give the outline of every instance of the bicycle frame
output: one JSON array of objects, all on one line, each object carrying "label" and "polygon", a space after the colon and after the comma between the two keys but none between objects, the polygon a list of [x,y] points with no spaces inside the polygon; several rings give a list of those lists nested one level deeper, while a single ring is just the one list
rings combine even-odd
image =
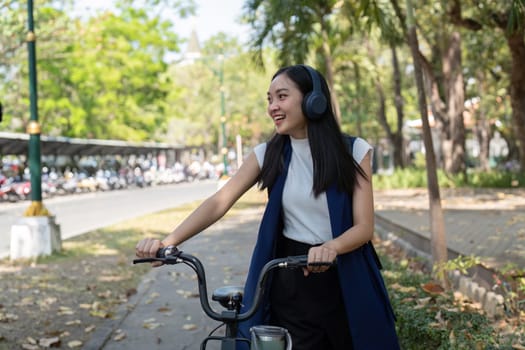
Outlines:
[{"label": "bicycle frame", "polygon": [[[167,247],[160,250],[155,258],[146,258],[133,260],[133,264],[159,261],[167,265],[183,263],[191,267],[195,272],[197,276],[200,303],[203,310],[207,316],[214,320],[222,322],[226,325],[224,336],[216,336],[212,335],[219,327],[212,331],[209,336],[204,339],[201,344],[201,350],[206,348],[208,341],[213,340],[217,340],[221,342],[221,350],[236,350],[238,341],[251,344],[250,339],[236,337],[239,322],[249,319],[254,315],[262,300],[265,286],[269,272],[276,268],[298,268],[307,266],[307,256],[305,255],[274,259],[270,261],[264,266],[259,275],[253,303],[249,309],[240,314],[240,308],[242,301],[243,292],[241,287],[223,287],[216,290],[211,298],[219,303],[227,309],[220,312],[215,311],[209,304],[207,286],[204,266],[198,258],[190,254],[186,254],[174,247]],[[330,265],[333,263],[317,263],[321,265]]]}]

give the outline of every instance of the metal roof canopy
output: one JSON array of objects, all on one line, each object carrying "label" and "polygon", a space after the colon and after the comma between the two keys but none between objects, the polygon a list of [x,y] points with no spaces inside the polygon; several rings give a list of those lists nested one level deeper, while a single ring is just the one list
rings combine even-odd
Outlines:
[{"label": "metal roof canopy", "polygon": [[[48,155],[88,156],[97,155],[145,155],[161,151],[178,150],[182,150],[186,147],[151,142],[143,143],[114,140],[86,139],[59,137],[52,137],[41,135],[41,155]],[[0,132],[0,155],[27,155],[29,140],[29,135],[21,133]]]}]

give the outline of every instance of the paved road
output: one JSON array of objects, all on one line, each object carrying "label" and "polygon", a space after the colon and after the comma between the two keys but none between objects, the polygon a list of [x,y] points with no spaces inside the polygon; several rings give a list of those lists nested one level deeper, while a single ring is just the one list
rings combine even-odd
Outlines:
[{"label": "paved road", "polygon": [[[134,189],[57,197],[43,200],[45,205],[56,218],[57,223],[61,225],[61,233],[63,240],[68,238],[139,216],[173,207],[196,200],[202,199],[213,193],[217,188],[217,181],[202,181],[200,182],[158,186],[140,189]],[[29,202],[5,203],[0,204],[0,259],[9,256],[10,233],[11,227],[22,215],[24,210],[29,206]]]}]

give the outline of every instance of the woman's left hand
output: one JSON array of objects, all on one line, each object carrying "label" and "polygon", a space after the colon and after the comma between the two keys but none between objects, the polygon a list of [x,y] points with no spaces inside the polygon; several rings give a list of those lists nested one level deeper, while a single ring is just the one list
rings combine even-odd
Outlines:
[{"label": "woman's left hand", "polygon": [[[319,246],[311,247],[308,253],[308,264],[317,263],[334,263],[337,256],[337,251],[325,243],[325,244]],[[314,265],[310,265],[303,269],[305,278],[310,273],[317,273],[324,272],[330,268],[330,265],[322,265],[318,266]]]}]

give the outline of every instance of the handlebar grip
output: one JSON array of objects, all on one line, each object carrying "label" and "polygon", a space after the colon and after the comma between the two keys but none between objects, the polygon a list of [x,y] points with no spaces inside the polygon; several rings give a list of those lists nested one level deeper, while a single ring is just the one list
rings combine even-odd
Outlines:
[{"label": "handlebar grip", "polygon": [[138,258],[140,259],[135,259],[133,260],[133,264],[144,263],[148,263],[156,261],[158,261],[158,259],[154,258]]},{"label": "handlebar grip", "polygon": [[288,267],[289,268],[299,267],[316,266],[331,266],[335,264],[335,260],[334,262],[316,262],[308,263],[308,256],[306,255],[299,255],[297,256],[290,256],[286,258],[283,259],[284,266]]},{"label": "handlebar grip", "polygon": [[133,260],[133,264],[144,263],[148,263],[160,261],[164,263],[169,263],[173,264],[176,259],[182,252],[178,250],[176,246],[168,246],[159,249],[156,254],[156,257],[152,258],[141,258]]},{"label": "handlebar grip", "polygon": [[309,263],[306,265],[311,266],[331,266],[335,264],[335,262],[311,262],[313,263]]}]

